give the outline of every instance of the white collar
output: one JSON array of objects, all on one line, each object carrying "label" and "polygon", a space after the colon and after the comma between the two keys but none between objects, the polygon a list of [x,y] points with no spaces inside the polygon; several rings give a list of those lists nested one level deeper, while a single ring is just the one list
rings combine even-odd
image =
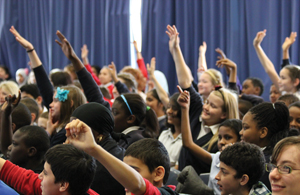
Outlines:
[{"label": "white collar", "polygon": [[166,118],[166,115],[165,115],[158,117],[158,121],[160,121]]},{"label": "white collar", "polygon": [[121,132],[126,135],[131,132],[139,129],[139,126],[132,126],[130,127],[129,127],[123,131]]}]

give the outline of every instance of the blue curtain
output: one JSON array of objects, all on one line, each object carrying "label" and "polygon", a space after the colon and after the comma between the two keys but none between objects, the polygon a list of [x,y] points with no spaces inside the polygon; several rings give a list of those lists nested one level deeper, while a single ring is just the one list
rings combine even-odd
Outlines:
[{"label": "blue curtain", "polygon": [[[238,69],[238,76],[242,82],[248,77],[256,77],[261,78],[265,86],[263,96],[265,100],[268,100],[269,89],[271,82],[259,61],[252,44],[254,38],[257,32],[267,28],[267,35],[261,45],[279,72],[282,58],[282,51],[281,46],[285,38],[289,36],[291,31],[295,31],[300,33],[299,16],[300,1],[294,0],[289,1],[281,0],[276,1],[270,0],[263,1],[259,0],[216,0],[212,1],[202,0],[143,0],[142,9],[142,53],[146,62],[150,61],[151,57],[156,57],[157,68],[166,74],[169,83],[170,93],[176,92],[176,80],[174,64],[168,49],[168,37],[165,33],[167,24],[175,24],[179,32],[181,48],[186,61],[191,70],[196,81],[197,81],[197,67],[199,46],[205,40],[208,47],[206,56],[208,68],[216,68],[215,63],[217,59],[217,54],[214,50],[218,47],[224,51],[228,58],[236,62]],[[290,49],[290,59],[295,64],[299,64],[300,57],[299,52],[299,48],[300,42],[297,40]],[[226,73],[222,69],[221,72]]]},{"label": "blue curtain", "polygon": [[25,51],[19,44],[14,37],[9,31],[10,26],[15,26],[22,36],[29,40],[34,46],[43,64],[48,71],[54,68],[62,68],[69,63],[59,47],[55,42],[56,37],[56,31],[59,30],[65,35],[73,46],[76,53],[80,58],[82,44],[87,44],[89,51],[89,58],[91,65],[95,64],[101,66],[109,64],[113,60],[117,66],[118,70],[126,64],[130,64],[130,59],[129,20],[129,0],[74,0],[70,1],[52,0],[34,0],[36,1],[26,0],[22,1],[16,0],[0,0],[0,64],[4,64],[8,66],[13,76],[18,68],[22,68],[26,67],[29,60]]}]

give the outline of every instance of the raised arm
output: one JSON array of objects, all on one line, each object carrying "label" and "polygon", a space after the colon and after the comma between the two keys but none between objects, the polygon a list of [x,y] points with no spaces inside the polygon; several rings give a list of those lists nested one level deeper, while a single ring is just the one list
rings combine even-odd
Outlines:
[{"label": "raised arm", "polygon": [[265,30],[257,33],[257,34],[253,41],[253,44],[259,59],[266,72],[276,87],[278,89],[279,89],[279,85],[278,84],[279,80],[279,76],[277,73],[273,64],[263,50],[261,46],[261,43],[263,39],[266,35],[266,30]]},{"label": "raised arm", "polygon": [[190,87],[193,80],[193,78],[190,70],[186,64],[179,45],[179,38],[178,36],[179,34],[174,24],[172,28],[172,26],[168,25],[167,28],[166,34],[168,35],[170,39],[169,42],[169,49],[174,61],[179,85],[183,88],[185,88],[185,89]]},{"label": "raised arm", "polygon": [[182,140],[183,146],[189,150],[196,158],[206,163],[207,164],[211,164],[212,160],[211,154],[196,144],[194,143],[191,132],[189,117],[190,97],[189,92],[187,91],[182,91],[182,89],[178,86],[177,85],[178,91],[179,89],[180,94],[177,101],[181,107],[181,128]]},{"label": "raised arm", "polygon": [[145,78],[148,79],[147,69],[146,68],[144,60],[140,51],[138,48],[137,42],[135,41],[133,41],[133,44],[136,51],[137,57],[137,62],[138,66],[142,73]]},{"label": "raised arm", "polygon": [[226,59],[222,59],[217,61],[216,64],[219,67],[217,68],[222,68],[224,65],[227,69],[228,67],[229,73],[229,82],[236,83],[237,69],[237,67],[235,63],[229,59],[228,58]]},{"label": "raised arm", "polygon": [[69,123],[66,127],[66,134],[67,138],[66,143],[69,143],[80,149],[84,150],[85,152],[94,157],[104,166],[117,181],[129,191],[136,195],[140,195],[145,193],[146,189],[146,184],[142,176],[134,169],[115,157],[109,153],[96,143],[90,128],[84,123],[77,119]]},{"label": "raised arm", "polygon": [[8,146],[12,144],[13,129],[12,128],[12,117],[11,115],[15,107],[19,104],[21,96],[21,92],[19,90],[19,94],[17,98],[15,95],[9,95],[5,98],[6,100],[2,106],[1,109],[1,117],[0,136],[0,148],[2,153],[6,156],[8,148]]},{"label": "raised arm", "polygon": [[289,59],[289,49],[292,44],[296,41],[297,33],[298,32],[291,32],[290,37],[286,37],[286,38],[282,46],[283,54],[283,59]]},{"label": "raised arm", "polygon": [[[130,93],[130,91],[125,84],[120,81],[117,76],[117,72],[116,67],[114,63],[115,62],[110,62],[112,63],[108,65],[110,73],[111,73],[113,81],[114,81],[114,84],[117,89],[117,90],[120,95],[124,93]],[[116,98],[115,96],[114,98]]]},{"label": "raised arm", "polygon": [[206,58],[205,53],[206,55],[207,45],[206,43],[205,40],[201,46],[200,44],[199,51],[198,67],[198,71],[200,68],[202,71],[202,68],[205,72],[207,69],[207,65]]},{"label": "raised arm", "polygon": [[168,94],[163,88],[160,84],[158,80],[156,78],[154,74],[155,69],[156,65],[156,60],[154,56],[151,60],[150,66],[149,64],[147,64],[147,68],[149,76],[149,77],[153,82],[156,89],[158,95],[165,108],[168,106],[169,100]]}]

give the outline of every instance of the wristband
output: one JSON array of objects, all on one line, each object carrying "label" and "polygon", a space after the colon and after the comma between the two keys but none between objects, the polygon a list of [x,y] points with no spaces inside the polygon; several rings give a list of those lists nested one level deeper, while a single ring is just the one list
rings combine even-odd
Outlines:
[{"label": "wristband", "polygon": [[29,53],[33,51],[34,49],[34,48],[30,50],[27,50],[27,53]]}]

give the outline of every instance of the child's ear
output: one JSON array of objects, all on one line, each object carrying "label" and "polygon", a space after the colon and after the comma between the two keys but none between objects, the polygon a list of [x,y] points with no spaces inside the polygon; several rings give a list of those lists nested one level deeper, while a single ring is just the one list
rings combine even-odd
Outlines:
[{"label": "child's ear", "polygon": [[264,139],[267,135],[268,133],[268,129],[265,127],[264,127],[260,129],[260,139]]},{"label": "child's ear", "polygon": [[154,171],[154,175],[155,173],[153,181],[156,183],[158,183],[162,181],[163,184],[163,179],[165,175],[165,170],[163,166],[158,166]]},{"label": "child's ear", "polygon": [[32,156],[36,155],[37,151],[38,150],[34,147],[30,147],[28,150],[28,156],[32,157]]},{"label": "child's ear", "polygon": [[135,121],[136,120],[136,116],[134,115],[130,115],[127,119],[127,123],[129,124],[133,124]]},{"label": "child's ear", "polygon": [[12,129],[13,133],[17,130],[16,128],[16,124],[14,123],[10,124],[12,125]]},{"label": "child's ear", "polygon": [[241,177],[240,184],[241,186],[245,186],[248,182],[249,180],[249,176],[246,174],[245,174]]},{"label": "child's ear", "polygon": [[223,120],[227,118],[227,113],[225,112],[223,112],[221,118]]},{"label": "child's ear", "polygon": [[254,92],[255,90],[256,94],[260,94],[261,89],[259,88],[261,87],[254,87]]},{"label": "child's ear", "polygon": [[296,78],[293,84],[295,88],[296,87],[298,86],[300,82],[299,78]]},{"label": "child's ear", "polygon": [[59,191],[62,192],[66,192],[67,191],[69,186],[69,182],[61,182],[60,185]]},{"label": "child's ear", "polygon": [[71,108],[72,108],[74,104],[73,100],[71,100]]}]

